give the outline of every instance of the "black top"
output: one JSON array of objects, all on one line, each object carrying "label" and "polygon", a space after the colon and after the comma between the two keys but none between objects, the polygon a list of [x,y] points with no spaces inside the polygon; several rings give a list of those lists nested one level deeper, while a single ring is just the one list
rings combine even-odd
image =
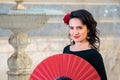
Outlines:
[{"label": "black top", "polygon": [[56,80],[73,80],[67,77],[63,76],[55,79]]},{"label": "black top", "polygon": [[100,76],[101,78],[101,80],[107,80],[107,78],[104,65],[103,60],[101,55],[98,51],[94,49],[90,49],[81,51],[70,51],[70,45],[69,45],[64,48],[63,53],[73,54],[83,58],[89,62],[96,70]]}]

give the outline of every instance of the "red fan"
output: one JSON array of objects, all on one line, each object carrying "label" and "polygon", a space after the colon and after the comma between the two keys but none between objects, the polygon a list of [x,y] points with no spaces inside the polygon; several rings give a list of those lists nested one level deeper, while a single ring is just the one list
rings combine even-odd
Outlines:
[{"label": "red fan", "polygon": [[100,80],[100,77],[96,71],[87,61],[80,57],[70,54],[59,54],[49,57],[43,61],[35,68],[30,77],[30,80],[58,80],[56,79],[63,76],[71,79],[68,80],[72,79],[70,80]]}]

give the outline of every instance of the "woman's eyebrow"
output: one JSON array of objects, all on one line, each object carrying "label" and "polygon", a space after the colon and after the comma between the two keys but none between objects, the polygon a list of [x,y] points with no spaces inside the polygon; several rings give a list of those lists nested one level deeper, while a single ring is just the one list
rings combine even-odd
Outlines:
[{"label": "woman's eyebrow", "polygon": [[68,27],[72,27],[74,26],[70,26]]},{"label": "woman's eyebrow", "polygon": [[78,27],[83,27],[81,26],[75,26]]}]

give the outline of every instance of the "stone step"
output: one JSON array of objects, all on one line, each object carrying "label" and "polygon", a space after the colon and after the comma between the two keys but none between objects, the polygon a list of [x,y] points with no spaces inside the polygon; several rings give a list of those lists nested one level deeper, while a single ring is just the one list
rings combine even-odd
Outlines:
[{"label": "stone step", "polygon": [[[56,2],[56,3],[61,2],[66,3],[70,2],[68,3],[72,2],[76,3],[81,2],[91,3],[89,2],[94,3],[101,3],[110,2],[108,3],[116,2],[120,2],[119,0],[24,0],[24,2],[41,2],[39,3],[43,2],[47,2],[51,3]],[[0,2],[14,2],[14,0],[0,0]]]},{"label": "stone step", "polygon": [[[64,47],[68,44],[69,44],[69,40],[65,38],[43,38],[39,37],[37,38],[32,38],[32,41],[30,45],[28,45],[27,50],[26,54],[27,53],[30,56],[33,61],[32,70],[42,61],[48,57],[59,53],[62,53]],[[105,37],[101,38],[101,42],[100,53],[102,55],[106,68],[108,74],[110,74],[107,76],[111,76],[109,78],[109,80],[120,80],[116,77],[120,75],[118,74],[117,76],[116,73],[112,70],[110,69],[115,69],[117,68],[116,72],[117,71],[119,71],[119,68],[115,66],[119,63],[118,59],[119,61],[119,54],[120,46],[117,44],[120,44],[120,38],[116,37],[117,38],[113,37],[107,36],[109,37]],[[9,49],[8,49],[10,45],[8,44],[7,39],[2,40],[2,43],[0,38],[0,62],[1,60],[0,65],[1,63],[0,68],[0,76],[1,74],[0,80],[7,80],[7,76],[6,72],[8,71],[7,61],[8,57],[10,57],[13,53],[14,49],[12,47]],[[116,46],[117,45],[119,46]],[[112,64],[113,63],[115,64]]]},{"label": "stone step", "polygon": [[[63,11],[65,14],[74,10],[81,9],[85,9],[89,11],[93,14],[94,17],[99,18],[120,18],[120,13],[119,15],[120,9],[120,4],[118,3],[110,3],[106,4],[105,2],[105,4],[101,3],[91,3],[93,4],[85,3],[84,4],[80,3],[76,4],[78,3],[65,4],[67,3],[63,4],[42,4],[36,3],[38,4],[32,3],[25,3],[27,4],[23,4],[27,7],[28,10],[33,9],[42,9],[40,8],[44,9],[43,8],[47,9],[51,10],[49,9],[59,10]],[[12,8],[15,4],[11,3],[12,4],[0,3],[0,8],[3,9],[7,10],[11,10]]]},{"label": "stone step", "polygon": [[[67,33],[65,25],[62,20],[63,18],[66,13],[72,11],[72,10],[81,9],[86,9],[91,12],[97,21],[98,23],[98,28],[100,29],[101,33],[102,36],[103,34],[107,36],[113,35],[118,36],[120,35],[120,26],[119,28],[120,22],[120,13],[119,15],[120,9],[120,5],[117,3],[115,3],[111,4],[113,3],[104,4],[98,3],[94,4],[93,2],[93,4],[87,3],[81,4],[83,3],[73,4],[75,3],[71,4],[73,3],[65,4],[67,3],[63,4],[51,4],[53,3],[49,4],[30,3],[26,3],[25,6],[27,6],[28,10],[31,9],[38,9],[42,8],[49,9],[53,9],[63,11],[65,13],[64,15],[50,15],[50,20],[49,18],[48,24],[44,25],[46,26],[42,28],[29,31],[29,35],[34,36],[34,35],[39,36],[43,36],[47,37],[48,36],[63,37],[67,37]],[[12,8],[15,4],[12,3],[8,4],[4,3],[0,3],[0,8],[3,9],[7,10],[11,10]],[[0,29],[0,34],[1,32],[0,36],[10,36],[8,35],[13,34],[9,31]],[[97,13],[99,14],[96,14]]]},{"label": "stone step", "polygon": [[[45,27],[38,28],[38,29],[31,30],[27,33],[31,36],[35,36],[48,37],[52,36],[53,37],[68,37],[68,32],[69,28],[63,23],[47,23],[45,26]],[[120,26],[119,28],[120,22],[116,23],[118,22],[114,23],[109,22],[107,23],[103,23],[99,22],[97,27],[100,31],[100,36],[119,36],[120,34]],[[7,30],[0,29],[0,34],[1,32],[0,37],[6,37],[7,35],[7,37],[11,35],[13,33],[11,31]]]},{"label": "stone step", "polygon": [[[68,37],[68,31],[69,29],[65,24],[61,23],[57,23],[51,24],[53,23],[50,23],[46,24],[46,26],[42,28],[36,30],[32,30],[28,33],[32,36],[38,35],[41,36],[47,36],[62,37]],[[100,35],[103,36],[119,36],[120,34],[120,27],[117,25],[120,25],[120,23],[114,23],[116,24],[110,23],[98,23],[98,26],[97,26],[100,32]]]}]

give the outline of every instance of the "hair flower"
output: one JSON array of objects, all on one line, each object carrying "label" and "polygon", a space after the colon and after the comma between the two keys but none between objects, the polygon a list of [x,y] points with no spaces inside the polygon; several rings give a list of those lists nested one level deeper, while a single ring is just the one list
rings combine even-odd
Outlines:
[{"label": "hair flower", "polygon": [[70,16],[70,13],[68,13],[64,16],[63,20],[66,25],[68,25]]}]

